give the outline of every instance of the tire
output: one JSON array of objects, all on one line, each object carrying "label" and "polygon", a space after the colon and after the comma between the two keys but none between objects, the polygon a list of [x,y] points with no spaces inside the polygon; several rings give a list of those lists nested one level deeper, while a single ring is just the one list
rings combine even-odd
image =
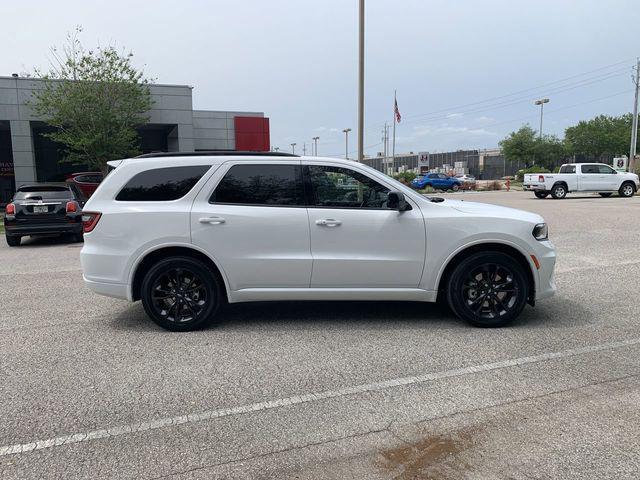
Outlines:
[{"label": "tire", "polygon": [[630,198],[631,196],[632,198],[635,193],[636,189],[635,185],[631,182],[626,182],[621,185],[621,186],[618,192],[621,197]]},{"label": "tire", "polygon": [[6,236],[6,242],[8,246],[13,247],[20,246],[21,244],[21,236],[7,235]]},{"label": "tire", "polygon": [[567,193],[566,186],[563,184],[557,184],[552,187],[551,194],[554,199],[563,199],[566,197]]},{"label": "tire", "polygon": [[611,196],[613,194],[610,192],[599,192],[599,195],[604,198],[607,198]]},{"label": "tire", "polygon": [[169,257],[158,262],[150,268],[144,277],[141,287],[141,297],[144,309],[148,316],[157,324],[163,328],[172,331],[192,331],[203,327],[212,323],[223,299],[222,287],[216,275],[201,262],[189,257]]},{"label": "tire", "polygon": [[457,184],[453,184],[451,188],[452,191],[457,192],[460,188],[461,187]]},{"label": "tire", "polygon": [[452,311],[460,318],[477,327],[495,328],[507,325],[515,319],[525,307],[529,293],[529,280],[523,267],[512,257],[506,254],[498,252],[479,252],[470,256],[457,265],[450,276],[447,286],[447,300]]},{"label": "tire", "polygon": [[535,191],[534,193],[537,198],[541,199],[545,199],[549,194],[549,192],[543,191]]},{"label": "tire", "polygon": [[73,238],[74,242],[78,243],[82,243],[84,241],[83,234],[84,233],[76,233],[78,234],[74,234]]}]

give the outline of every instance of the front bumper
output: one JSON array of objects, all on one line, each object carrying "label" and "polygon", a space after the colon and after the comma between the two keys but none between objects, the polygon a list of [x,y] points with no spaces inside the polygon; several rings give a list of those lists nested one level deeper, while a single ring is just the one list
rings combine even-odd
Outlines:
[{"label": "front bumper", "polygon": [[543,251],[536,252],[536,257],[539,261],[540,267],[537,271],[538,275],[538,281],[535,298],[537,300],[541,300],[553,296],[557,290],[554,275],[556,259],[555,246],[549,241],[545,241],[539,243],[545,247]]}]

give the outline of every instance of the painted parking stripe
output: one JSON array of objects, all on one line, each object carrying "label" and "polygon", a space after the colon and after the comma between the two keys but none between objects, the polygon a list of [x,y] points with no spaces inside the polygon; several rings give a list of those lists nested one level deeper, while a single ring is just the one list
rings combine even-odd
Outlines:
[{"label": "painted parking stripe", "polygon": [[513,367],[608,350],[616,349],[640,344],[640,338],[626,340],[571,349],[461,368],[413,376],[401,377],[368,384],[364,384],[333,390],[305,394],[233,407],[177,416],[89,431],[66,435],[19,444],[0,446],[0,456],[17,454],[71,444],[119,436],[127,434],[172,427],[179,425],[232,416],[329,399],[417,384],[449,378]]}]

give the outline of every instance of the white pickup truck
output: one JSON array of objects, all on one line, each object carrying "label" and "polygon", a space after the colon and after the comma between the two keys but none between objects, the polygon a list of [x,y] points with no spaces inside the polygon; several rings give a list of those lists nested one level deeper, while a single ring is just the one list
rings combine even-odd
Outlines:
[{"label": "white pickup truck", "polygon": [[640,183],[638,175],[631,173],[617,171],[608,165],[599,163],[578,163],[574,164],[565,164],[561,166],[559,173],[543,173],[525,174],[523,185],[524,190],[533,191],[537,198],[546,198],[549,194],[555,199],[562,199],[570,192],[595,192],[604,197],[609,197],[615,192],[624,197],[632,197],[640,187]]}]

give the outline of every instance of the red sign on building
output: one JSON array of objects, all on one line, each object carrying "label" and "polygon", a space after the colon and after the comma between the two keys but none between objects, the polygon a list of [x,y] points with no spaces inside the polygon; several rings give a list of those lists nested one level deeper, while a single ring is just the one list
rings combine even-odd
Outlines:
[{"label": "red sign on building", "polygon": [[270,151],[270,146],[269,118],[260,117],[246,117],[234,116],[235,140],[235,149],[238,151]]}]

